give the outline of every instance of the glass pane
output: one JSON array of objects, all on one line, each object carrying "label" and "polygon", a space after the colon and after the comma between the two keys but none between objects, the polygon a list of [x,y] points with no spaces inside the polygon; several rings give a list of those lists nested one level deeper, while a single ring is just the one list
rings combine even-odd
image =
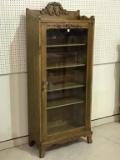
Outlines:
[{"label": "glass pane", "polygon": [[57,45],[60,47],[47,47],[47,69],[62,68],[76,67],[85,66],[86,62],[86,55],[87,49],[86,45],[82,46],[61,46]]},{"label": "glass pane", "polygon": [[82,88],[74,88],[65,90],[64,87],[62,90],[54,92],[48,92],[47,97],[47,107],[48,109],[52,108],[56,108],[66,106],[73,104],[83,103],[85,100],[85,87],[80,87]]},{"label": "glass pane", "polygon": [[56,45],[60,44],[58,45],[62,44],[60,45],[70,44],[74,45],[75,44],[83,45],[87,43],[87,29],[49,29],[47,32],[47,44],[50,45]]},{"label": "glass pane", "polygon": [[66,107],[53,109],[48,110],[48,135],[49,135],[53,134],[58,133],[72,129],[81,127],[85,125],[84,117],[85,115],[85,104],[83,103],[84,104],[79,104],[71,105]]},{"label": "glass pane", "polygon": [[51,29],[47,30],[47,113],[48,119],[47,117],[48,129],[48,135],[52,134],[67,130],[84,126],[85,103],[86,93],[86,65],[87,59],[86,61],[87,53],[87,30],[85,29]]},{"label": "glass pane", "polygon": [[47,82],[48,80],[47,86],[47,90],[48,92],[53,91],[64,89],[77,88],[79,88],[85,86],[85,76],[86,78],[85,72],[86,68],[84,67],[70,67],[72,68],[51,69],[47,71]]}]

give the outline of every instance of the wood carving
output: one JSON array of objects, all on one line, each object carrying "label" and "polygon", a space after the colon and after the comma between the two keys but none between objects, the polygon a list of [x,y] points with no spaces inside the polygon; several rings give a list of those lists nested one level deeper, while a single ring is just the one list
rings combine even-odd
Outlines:
[{"label": "wood carving", "polygon": [[47,14],[51,16],[55,16],[53,15],[60,16],[62,14],[66,15],[69,13],[64,9],[63,8],[61,4],[56,2],[51,2],[53,3],[48,3],[48,4],[45,8],[45,9],[40,10],[40,14],[44,14],[42,15]]},{"label": "wood carving", "polygon": [[96,17],[92,16],[89,18],[86,16],[81,16],[80,19],[83,20],[94,20],[95,18]]},{"label": "wood carving", "polygon": [[56,144],[64,144],[70,142],[77,141],[80,137],[81,136],[77,137],[76,137],[63,140],[56,142]]},{"label": "wood carving", "polygon": [[68,23],[67,25],[67,23],[62,25],[58,24],[54,25],[54,27],[61,28],[81,28],[82,26],[78,24],[72,24]]},{"label": "wood carving", "polygon": [[76,141],[81,137],[79,136],[75,136],[77,137],[73,137],[66,139],[62,139],[55,141],[53,142],[55,143],[51,143],[45,144],[44,143],[40,145],[40,149],[42,152],[42,149],[44,153],[44,149],[45,150],[50,147],[56,144],[56,145],[61,144],[65,144],[71,142]]}]

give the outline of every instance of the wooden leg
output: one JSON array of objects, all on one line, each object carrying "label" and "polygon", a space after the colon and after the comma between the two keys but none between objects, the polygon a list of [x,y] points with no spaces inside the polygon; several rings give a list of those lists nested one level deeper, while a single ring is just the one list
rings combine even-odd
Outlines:
[{"label": "wooden leg", "polygon": [[89,135],[87,138],[87,142],[90,143],[92,143],[92,135]]},{"label": "wooden leg", "polygon": [[29,140],[29,145],[30,147],[34,146],[34,142],[35,143],[33,140]]},{"label": "wooden leg", "polygon": [[41,146],[39,150],[39,157],[42,158],[45,156],[46,148]]}]

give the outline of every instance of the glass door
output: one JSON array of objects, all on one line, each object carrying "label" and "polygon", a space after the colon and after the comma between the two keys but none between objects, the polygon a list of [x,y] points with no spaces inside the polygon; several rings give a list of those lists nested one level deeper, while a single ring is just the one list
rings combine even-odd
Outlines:
[{"label": "glass door", "polygon": [[82,29],[76,28],[78,29],[48,29],[47,32],[47,66],[46,70],[47,76],[47,129],[48,135],[50,135],[81,127],[85,125],[85,117],[86,95],[86,74],[87,52],[87,29]]}]

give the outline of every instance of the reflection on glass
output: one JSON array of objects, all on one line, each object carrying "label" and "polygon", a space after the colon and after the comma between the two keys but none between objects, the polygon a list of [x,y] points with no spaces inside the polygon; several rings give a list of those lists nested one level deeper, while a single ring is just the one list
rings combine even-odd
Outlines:
[{"label": "reflection on glass", "polygon": [[47,32],[47,110],[48,120],[47,118],[48,126],[48,133],[49,135],[61,132],[61,131],[65,131],[83,126],[84,126],[85,101],[86,93],[86,80],[85,82],[86,76],[86,65],[87,59],[86,61],[87,53],[87,30],[85,29],[49,29]]},{"label": "reflection on glass", "polygon": [[48,92],[56,90],[66,89],[83,87],[85,84],[85,67],[80,67],[82,68],[76,67],[72,67],[74,68],[65,68],[59,69],[55,70],[57,69],[52,69],[47,71],[47,82],[48,80],[47,86],[47,90]]},{"label": "reflection on glass", "polygon": [[82,88],[75,88],[64,90],[65,89],[54,92],[49,92],[47,96],[47,102],[48,106],[47,104],[48,109],[61,107],[70,105],[71,104],[83,103],[85,100],[85,87],[80,87]]},{"label": "reflection on glass", "polygon": [[81,45],[82,44],[86,44],[87,42],[87,29],[49,29],[47,32],[47,43],[48,47],[50,45],[61,45],[70,44],[74,45],[72,44],[77,44]]}]

